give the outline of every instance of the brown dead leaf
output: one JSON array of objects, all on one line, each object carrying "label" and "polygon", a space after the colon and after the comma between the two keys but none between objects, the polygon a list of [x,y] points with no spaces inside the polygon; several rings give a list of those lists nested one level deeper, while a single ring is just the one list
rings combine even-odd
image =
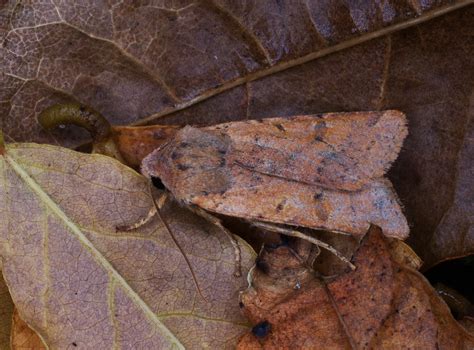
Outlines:
[{"label": "brown dead leaf", "polygon": [[142,161],[147,155],[167,141],[174,135],[179,128],[176,126],[159,126],[139,127],[122,127],[120,126],[112,127],[112,137],[127,165],[138,169]]},{"label": "brown dead leaf", "polygon": [[254,324],[253,330],[244,336],[239,343],[238,349],[314,348],[327,349],[397,349],[403,348],[424,349],[471,349],[474,345],[474,336],[466,332],[452,317],[448,308],[421,274],[409,267],[401,265],[392,258],[390,245],[379,228],[372,226],[354,257],[357,270],[327,281],[320,280],[286,246],[265,250],[259,258],[260,263],[251,273],[251,287],[241,295],[241,307]]},{"label": "brown dead leaf", "polygon": [[[233,249],[226,235],[216,227],[173,202],[167,201],[162,209],[162,215],[188,257],[205,300],[198,293],[185,260],[158,216],[139,229],[128,232],[116,232],[116,227],[137,222],[147,214],[153,205],[147,180],[129,168],[108,157],[97,155],[88,155],[53,146],[30,144],[9,144],[0,160],[0,238],[3,243],[0,247],[4,275],[21,318],[41,336],[49,347],[62,349],[73,346],[103,349],[117,347],[169,348],[173,346],[180,348],[233,348],[238,338],[248,327],[246,321],[238,312],[237,299],[238,291],[246,285],[246,278],[235,278],[232,274],[234,267]],[[244,272],[248,270],[253,260],[252,250],[241,240]]]},{"label": "brown dead leaf", "polygon": [[41,339],[36,332],[31,329],[20,317],[15,307],[13,315],[11,342],[12,343],[11,348],[13,350],[42,350],[47,348],[43,343]]},{"label": "brown dead leaf", "polygon": [[0,269],[0,349],[10,349],[10,338],[12,319],[13,312],[14,306],[12,301],[10,295],[8,288],[4,281],[2,273]]},{"label": "brown dead leaf", "polygon": [[[363,6],[345,0],[333,2],[257,2],[245,3],[220,1],[189,1],[152,6],[145,3],[126,3],[114,4],[93,2],[89,4],[31,2],[18,4],[9,2],[1,4],[0,49],[0,85],[4,131],[15,141],[56,142],[72,145],[85,137],[74,130],[68,133],[47,133],[37,126],[36,117],[44,108],[54,103],[79,101],[101,112],[115,124],[128,124],[155,115],[154,120],[161,115],[178,110],[238,85],[308,61],[318,57],[430,18],[462,6],[465,1],[442,1],[429,3],[409,0],[381,4],[369,2]],[[202,114],[192,115],[191,123],[203,122],[208,124],[226,120],[236,113],[232,107],[218,117]],[[239,111],[245,110],[246,100],[245,94],[238,94]]]}]

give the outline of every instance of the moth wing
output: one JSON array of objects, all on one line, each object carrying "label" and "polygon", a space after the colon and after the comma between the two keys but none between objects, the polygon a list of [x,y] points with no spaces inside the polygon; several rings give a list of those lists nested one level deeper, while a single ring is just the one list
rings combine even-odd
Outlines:
[{"label": "moth wing", "polygon": [[230,139],[231,148],[227,151],[227,163],[234,163],[253,171],[290,180],[321,186],[325,188],[352,191],[360,189],[373,179],[382,177],[398,155],[407,132],[405,115],[399,111],[389,110],[378,112],[333,113],[310,116],[301,116],[289,118],[274,118],[222,124],[207,128],[209,131],[225,133]]},{"label": "moth wing", "polygon": [[208,193],[194,196],[190,202],[210,211],[226,215],[262,221],[327,230],[360,236],[366,233],[371,223],[381,227],[385,235],[405,240],[409,233],[409,229],[406,219],[403,214],[396,195],[389,181],[382,178],[375,180],[359,191],[351,192],[333,190],[312,185],[289,181],[271,176],[263,175],[256,176],[249,170],[233,166],[231,172],[234,179],[233,186],[223,193]]}]

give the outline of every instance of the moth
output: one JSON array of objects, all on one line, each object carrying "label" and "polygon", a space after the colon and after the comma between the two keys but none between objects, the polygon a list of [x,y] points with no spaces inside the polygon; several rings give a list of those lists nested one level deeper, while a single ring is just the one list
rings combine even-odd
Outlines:
[{"label": "moth", "polygon": [[233,122],[202,128],[187,126],[181,129],[167,142],[143,159],[141,168],[144,175],[153,178],[158,178],[180,203],[201,208],[209,212],[242,218],[282,233],[294,235],[296,231],[285,227],[307,227],[360,236],[366,233],[371,223],[379,226],[387,236],[403,239],[408,236],[409,228],[398,199],[390,182],[384,175],[399,153],[407,132],[405,114],[395,110],[346,113],[333,113]]}]

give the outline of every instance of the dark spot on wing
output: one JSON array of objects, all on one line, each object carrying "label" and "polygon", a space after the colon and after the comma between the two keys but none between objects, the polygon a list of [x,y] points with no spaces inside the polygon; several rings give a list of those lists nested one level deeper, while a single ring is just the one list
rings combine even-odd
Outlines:
[{"label": "dark spot on wing", "polygon": [[321,135],[317,135],[314,139],[316,141],[320,142],[324,142],[324,141]]},{"label": "dark spot on wing", "polygon": [[317,201],[321,200],[323,198],[323,194],[322,192],[318,192],[314,194],[313,199]]},{"label": "dark spot on wing", "polygon": [[177,166],[178,170],[183,171],[190,169],[191,167],[187,165],[181,164],[177,164]]},{"label": "dark spot on wing", "polygon": [[277,211],[281,211],[283,209],[286,202],[286,199],[284,200],[277,205],[276,209]]},{"label": "dark spot on wing", "polygon": [[190,146],[191,145],[187,142],[181,142],[178,146],[178,147],[185,148]]},{"label": "dark spot on wing", "polygon": [[285,131],[285,129],[282,124],[278,123],[273,125],[279,130],[283,132]]},{"label": "dark spot on wing", "polygon": [[317,130],[322,129],[327,127],[326,122],[324,121],[320,122],[319,122],[314,125],[314,129]]}]

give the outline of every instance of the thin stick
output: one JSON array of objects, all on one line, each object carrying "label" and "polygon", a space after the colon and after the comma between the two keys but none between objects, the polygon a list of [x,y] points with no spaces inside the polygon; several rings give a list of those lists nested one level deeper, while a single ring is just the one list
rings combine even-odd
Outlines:
[{"label": "thin stick", "polygon": [[289,236],[298,238],[303,239],[329,251],[342,261],[348,265],[349,265],[352,270],[355,270],[356,268],[350,261],[334,248],[328,244],[322,241],[310,236],[303,233],[299,231],[285,228],[275,225],[262,222],[253,222],[253,225],[260,228],[279,233]]}]

